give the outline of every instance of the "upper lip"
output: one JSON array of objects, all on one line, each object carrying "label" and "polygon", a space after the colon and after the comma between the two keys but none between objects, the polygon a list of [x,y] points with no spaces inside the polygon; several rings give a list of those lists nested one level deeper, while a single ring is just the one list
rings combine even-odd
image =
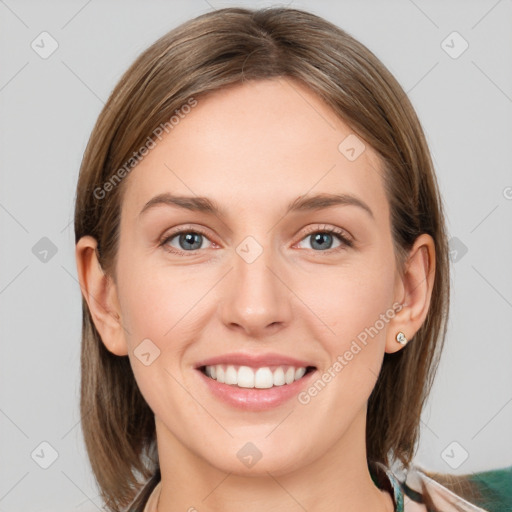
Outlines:
[{"label": "upper lip", "polygon": [[229,353],[202,360],[195,365],[196,368],[200,368],[204,366],[211,366],[221,364],[229,364],[243,366],[247,366],[256,368],[270,366],[286,366],[284,365],[294,366],[295,368],[302,367],[315,366],[310,362],[275,353],[258,354],[258,355],[243,353]]}]

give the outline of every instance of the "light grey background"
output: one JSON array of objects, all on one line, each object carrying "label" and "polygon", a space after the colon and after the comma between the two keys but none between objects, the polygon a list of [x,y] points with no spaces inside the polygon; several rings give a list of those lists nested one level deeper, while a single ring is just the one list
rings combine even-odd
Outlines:
[{"label": "light grey background", "polygon": [[[73,205],[78,168],[94,121],[122,72],[143,49],[176,25],[208,10],[230,5],[267,6],[271,2],[171,1],[0,1],[0,173],[0,224],[1,228],[0,305],[1,354],[0,363],[0,414],[1,442],[0,512],[35,511],[94,511],[102,507],[82,442],[78,406],[81,305],[74,258]],[[294,1],[289,5],[307,9],[331,20],[363,42],[383,61],[409,94],[427,134],[445,202],[450,236],[454,237],[452,309],[446,348],[435,386],[423,416],[421,444],[416,461],[429,469],[463,474],[512,464],[512,102],[512,4],[511,0],[451,1]],[[49,51],[51,41],[39,35],[45,30],[58,42],[58,49],[45,60],[31,48],[32,41]],[[58,252],[44,256],[38,243],[46,236]],[[47,441],[59,456],[46,470],[39,466],[52,461],[52,448],[40,444]],[[455,59],[466,40],[470,47]]]}]

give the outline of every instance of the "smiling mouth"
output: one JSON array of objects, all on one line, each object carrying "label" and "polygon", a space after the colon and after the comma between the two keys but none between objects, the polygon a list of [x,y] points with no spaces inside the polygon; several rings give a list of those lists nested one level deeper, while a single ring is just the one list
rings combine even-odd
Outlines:
[{"label": "smiling mouth", "polygon": [[224,364],[218,364],[209,366],[200,366],[198,369],[206,376],[220,383],[242,388],[268,389],[273,387],[284,386],[291,384],[301,379],[305,376],[316,370],[316,366],[297,367],[289,365],[268,366],[264,367],[254,368],[242,365]]}]

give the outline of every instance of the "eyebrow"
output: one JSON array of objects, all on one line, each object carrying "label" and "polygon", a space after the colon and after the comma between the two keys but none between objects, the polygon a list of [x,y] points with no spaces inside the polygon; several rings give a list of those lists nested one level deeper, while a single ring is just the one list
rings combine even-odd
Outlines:
[{"label": "eyebrow", "polygon": [[[321,193],[316,195],[306,196],[300,196],[290,203],[286,210],[286,214],[293,212],[308,211],[313,211],[335,206],[343,206],[347,205],[356,206],[362,209],[374,220],[374,215],[369,206],[363,201],[355,196],[348,194],[341,194]],[[156,196],[149,200],[144,206],[139,214],[139,218],[144,213],[153,208],[162,205],[175,206],[192,211],[205,213],[221,217],[225,216],[226,212],[213,200],[206,197],[196,196],[179,196],[168,193],[164,193]]]}]

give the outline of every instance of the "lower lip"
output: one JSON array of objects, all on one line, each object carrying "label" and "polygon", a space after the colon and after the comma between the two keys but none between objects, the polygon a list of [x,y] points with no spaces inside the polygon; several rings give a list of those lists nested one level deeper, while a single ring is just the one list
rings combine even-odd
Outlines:
[{"label": "lower lip", "polygon": [[201,370],[196,369],[203,381],[211,392],[215,396],[224,402],[239,409],[253,411],[261,411],[268,410],[281,405],[297,395],[304,388],[308,385],[312,377],[316,374],[316,370],[312,371],[308,373],[300,379],[290,384],[286,384],[263,389],[255,388],[246,388],[220,383],[204,374]]}]

